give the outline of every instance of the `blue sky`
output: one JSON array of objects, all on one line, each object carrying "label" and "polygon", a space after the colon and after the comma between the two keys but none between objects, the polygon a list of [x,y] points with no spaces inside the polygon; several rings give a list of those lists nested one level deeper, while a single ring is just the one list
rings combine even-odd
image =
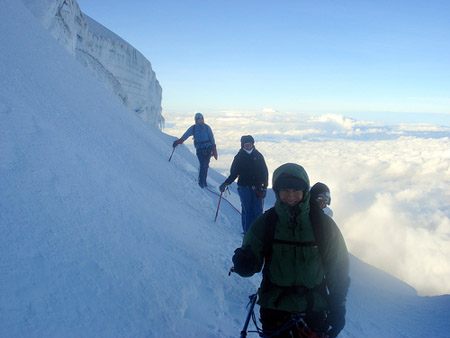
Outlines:
[{"label": "blue sky", "polygon": [[450,1],[303,1],[143,1],[79,0],[80,9],[128,41],[149,59],[163,88],[163,110],[172,112],[238,110],[259,110],[271,108],[281,111],[319,114],[328,113],[340,113],[357,118],[368,118],[390,122],[426,122],[450,125],[450,36]]}]

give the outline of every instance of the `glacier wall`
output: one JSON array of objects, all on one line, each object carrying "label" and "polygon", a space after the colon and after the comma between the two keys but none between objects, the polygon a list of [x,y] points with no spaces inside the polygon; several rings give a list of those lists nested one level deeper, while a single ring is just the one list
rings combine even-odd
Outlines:
[{"label": "glacier wall", "polygon": [[62,46],[90,71],[93,75],[118,97],[124,105],[136,114],[147,123],[160,129],[164,126],[164,118],[161,113],[162,90],[150,63],[140,52],[124,40],[82,12],[76,0],[21,0],[34,15],[59,42]]}]

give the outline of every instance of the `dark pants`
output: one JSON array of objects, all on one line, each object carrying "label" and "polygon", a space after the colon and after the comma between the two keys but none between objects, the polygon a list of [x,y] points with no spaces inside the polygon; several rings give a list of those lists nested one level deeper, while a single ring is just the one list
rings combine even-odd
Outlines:
[{"label": "dark pants", "polygon": [[238,186],[238,191],[240,198],[242,209],[242,216],[241,214],[243,232],[246,233],[256,218],[262,214],[263,204],[263,199],[258,197],[256,193],[251,186]]},{"label": "dark pants", "polygon": [[209,147],[207,148],[197,149],[196,153],[200,164],[198,182],[201,188],[207,186],[207,182],[206,184],[208,170],[211,156],[211,148]]},{"label": "dark pants", "polygon": [[325,323],[325,316],[323,312],[312,312],[305,316],[304,320],[307,324],[307,328],[303,327],[300,322],[298,328],[295,324],[276,334],[275,333],[284,327],[289,326],[289,322],[293,314],[288,312],[266,308],[260,308],[260,320],[262,324],[264,334],[271,337],[283,338],[300,337],[306,337],[300,333],[303,332],[314,332],[318,337],[322,337],[327,325]]}]

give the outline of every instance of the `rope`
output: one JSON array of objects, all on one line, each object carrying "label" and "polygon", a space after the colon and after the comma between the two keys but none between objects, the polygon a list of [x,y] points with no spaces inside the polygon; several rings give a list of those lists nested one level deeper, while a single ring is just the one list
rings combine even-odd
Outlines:
[{"label": "rope", "polygon": [[[222,199],[226,201],[231,207],[241,215],[241,211],[240,211],[229,201],[224,197],[222,195]],[[204,188],[206,189],[217,196],[220,197],[220,195],[216,192],[207,187]]]}]

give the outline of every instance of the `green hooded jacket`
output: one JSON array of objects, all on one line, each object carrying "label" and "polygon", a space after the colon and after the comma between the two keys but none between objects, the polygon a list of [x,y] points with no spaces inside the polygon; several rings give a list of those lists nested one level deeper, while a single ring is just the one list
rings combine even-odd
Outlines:
[{"label": "green hooded jacket", "polygon": [[[276,196],[275,210],[278,217],[275,227],[274,243],[272,245],[272,253],[270,261],[265,265],[265,239],[267,212],[257,218],[245,235],[241,249],[251,257],[252,266],[244,273],[237,271],[242,277],[249,277],[258,272],[264,267],[263,280],[259,293],[259,299],[258,304],[262,307],[292,312],[304,312],[310,309],[317,311],[325,310],[329,307],[328,298],[332,298],[337,302],[344,302],[347,293],[349,282],[349,263],[348,252],[342,235],[335,223],[319,209],[315,210],[310,210],[309,178],[304,168],[291,162],[278,168],[273,175],[273,184],[283,172],[302,179],[308,186],[308,190],[304,192],[304,196],[301,202],[292,208],[281,202],[278,192],[275,190]],[[317,246],[304,245],[300,243],[314,242],[315,238],[312,219],[323,223],[326,230],[323,242],[322,256]],[[323,291],[325,285],[328,290],[329,296]],[[294,242],[298,245],[286,243]],[[315,217],[311,216],[315,211]]]}]

